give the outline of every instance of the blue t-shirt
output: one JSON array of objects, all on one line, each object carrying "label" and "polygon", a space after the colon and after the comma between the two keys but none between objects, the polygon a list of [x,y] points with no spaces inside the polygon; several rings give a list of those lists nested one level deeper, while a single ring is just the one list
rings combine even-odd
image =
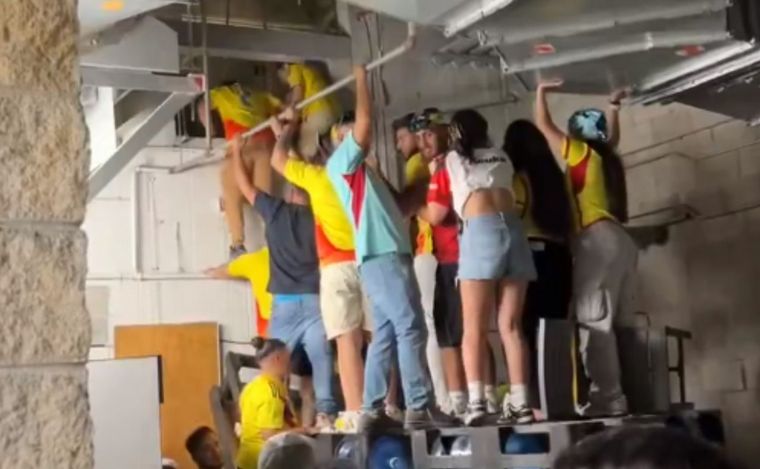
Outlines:
[{"label": "blue t-shirt", "polygon": [[317,294],[319,290],[319,271],[314,229],[314,218],[310,207],[287,203],[281,199],[273,197],[263,192],[259,192],[254,201],[254,208],[260,213],[266,224],[265,235],[270,254],[270,276],[268,291],[282,301],[279,295],[305,294]]},{"label": "blue t-shirt", "polygon": [[374,171],[365,164],[363,151],[350,132],[328,160],[326,166],[329,178],[354,228],[355,245],[357,260],[360,264],[372,257],[393,253],[412,254],[408,235],[404,230],[403,218],[395,200],[385,183]]}]

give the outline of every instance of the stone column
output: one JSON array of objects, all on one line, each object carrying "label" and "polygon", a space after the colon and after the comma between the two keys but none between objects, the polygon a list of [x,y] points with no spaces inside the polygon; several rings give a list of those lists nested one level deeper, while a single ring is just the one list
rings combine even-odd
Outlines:
[{"label": "stone column", "polygon": [[85,211],[88,168],[87,136],[80,103],[77,43],[78,27],[76,0],[0,0],[0,469],[41,468],[91,468],[93,464],[85,363],[90,341],[90,327],[84,299],[86,238],[80,227]]}]

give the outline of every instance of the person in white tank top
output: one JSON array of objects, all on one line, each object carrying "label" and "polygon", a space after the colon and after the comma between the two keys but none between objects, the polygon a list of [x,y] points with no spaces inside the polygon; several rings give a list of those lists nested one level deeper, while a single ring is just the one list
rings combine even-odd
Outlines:
[{"label": "person in white tank top", "polygon": [[[456,149],[446,156],[446,165],[450,176],[455,210],[463,220],[458,274],[463,308],[463,360],[468,386],[469,402],[464,421],[469,425],[479,425],[485,423],[487,415],[484,398],[483,371],[484,356],[489,318],[493,311],[497,310],[499,330],[504,347],[509,374],[510,394],[503,404],[500,423],[530,423],[534,418],[527,401],[527,369],[526,344],[521,328],[522,304],[528,283],[536,278],[535,267],[520,217],[512,210],[514,198],[511,194],[514,169],[510,160],[504,152],[494,147],[488,136],[488,124],[480,114],[473,110],[458,111],[452,118],[451,147]],[[510,196],[504,194],[496,189],[506,190]]]}]

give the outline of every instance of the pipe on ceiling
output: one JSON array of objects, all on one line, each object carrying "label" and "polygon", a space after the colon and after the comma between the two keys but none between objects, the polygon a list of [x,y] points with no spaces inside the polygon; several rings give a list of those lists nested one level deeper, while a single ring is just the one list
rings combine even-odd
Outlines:
[{"label": "pipe on ceiling", "polygon": [[[367,71],[371,71],[380,67],[390,62],[403,55],[413,48],[416,42],[417,35],[415,23],[408,23],[407,30],[407,36],[403,43],[393,50],[379,58],[369,63],[366,67]],[[299,110],[310,104],[347,86],[356,80],[352,74],[334,83],[318,93],[296,104],[295,109]],[[199,167],[217,163],[224,159],[224,155],[212,156],[209,154],[175,166],[171,169],[170,173],[175,174]],[[249,130],[242,134],[243,139],[249,137],[270,127],[272,122],[269,120]],[[224,149],[230,144],[226,143]]]},{"label": "pipe on ceiling", "polygon": [[446,16],[444,27],[444,33],[445,37],[449,38],[468,28],[483,19],[512,4],[515,0],[482,0],[478,1],[471,1],[462,6],[458,7],[454,12]]},{"label": "pipe on ceiling", "polygon": [[659,48],[670,48],[711,43],[730,39],[730,34],[724,31],[703,33],[691,31],[681,31],[679,32],[649,32],[635,36],[627,40],[609,44],[604,44],[593,47],[586,47],[555,54],[544,56],[533,57],[520,61],[513,60],[505,67],[504,74],[513,74],[557,67],[639,52],[643,52]]}]

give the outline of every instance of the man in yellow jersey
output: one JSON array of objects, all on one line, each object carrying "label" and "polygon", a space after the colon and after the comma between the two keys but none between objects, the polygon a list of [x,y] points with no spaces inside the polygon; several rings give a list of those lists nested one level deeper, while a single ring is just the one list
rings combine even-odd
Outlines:
[{"label": "man in yellow jersey", "polygon": [[[263,337],[268,336],[268,328],[272,310],[274,297],[268,290],[270,278],[270,264],[269,249],[265,247],[255,252],[243,254],[226,264],[204,270],[204,274],[212,278],[227,280],[232,279],[249,281],[252,289],[252,298],[255,302],[256,316],[256,334]],[[315,407],[315,400],[312,375],[313,371],[311,364],[303,349],[298,349],[292,358],[292,373],[300,378],[301,415],[309,421]]]},{"label": "man in yellow jersey", "polygon": [[[298,151],[301,156],[308,161],[314,157],[318,149],[319,136],[326,134],[339,117],[339,107],[333,94],[315,101],[301,110],[301,124],[298,141]],[[299,63],[292,63],[288,64],[282,64],[278,70],[279,77],[290,89],[287,100],[288,105],[294,105],[313,96],[327,87],[327,82],[320,72],[311,66]]]},{"label": "man in yellow jersey", "polygon": [[[213,115],[218,116],[221,121],[225,138],[230,144],[227,156],[221,170],[221,182],[225,216],[230,234],[230,259],[234,258],[245,252],[244,241],[244,221],[242,210],[244,199],[235,182],[229,152],[236,152],[242,155],[246,168],[251,171],[255,185],[265,191],[272,191],[272,180],[269,159],[274,142],[274,136],[270,129],[264,130],[246,139],[239,138],[242,134],[280,112],[282,104],[277,98],[268,93],[248,88],[235,83],[214,88],[210,92],[210,101]],[[213,124],[205,122],[206,114],[203,100],[198,100],[198,113],[203,125],[208,127]]]},{"label": "man in yellow jersey", "polygon": [[[319,157],[309,163],[297,157],[292,148],[296,126],[292,121],[298,118],[291,110],[286,119],[286,124],[276,143],[271,162],[274,169],[285,177],[288,182],[303,189],[309,194],[315,221],[316,246],[320,264],[320,306],[327,338],[336,341],[338,356],[338,366],[342,390],[346,406],[346,410],[335,424],[343,430],[354,431],[357,426],[364,385],[364,365],[362,355],[364,331],[371,331],[369,309],[363,293],[355,259],[353,231],[351,225],[328,177],[326,169]],[[282,125],[275,120],[273,126]]]}]

